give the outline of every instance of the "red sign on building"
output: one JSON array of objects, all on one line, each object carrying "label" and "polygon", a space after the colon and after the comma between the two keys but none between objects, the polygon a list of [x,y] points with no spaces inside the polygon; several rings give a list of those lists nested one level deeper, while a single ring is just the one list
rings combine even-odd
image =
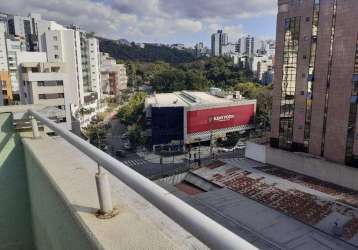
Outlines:
[{"label": "red sign on building", "polygon": [[255,104],[249,104],[247,105],[243,105],[231,107],[219,108],[215,108],[202,110],[190,111],[187,112],[187,132],[188,134],[200,132],[204,132],[212,130],[222,129],[235,127],[243,125],[249,125],[253,123],[253,119],[255,114]]}]

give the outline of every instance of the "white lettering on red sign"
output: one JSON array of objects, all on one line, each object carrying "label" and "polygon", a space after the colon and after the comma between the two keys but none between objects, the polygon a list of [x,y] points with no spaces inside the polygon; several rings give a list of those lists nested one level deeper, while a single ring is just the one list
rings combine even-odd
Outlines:
[{"label": "white lettering on red sign", "polygon": [[235,118],[235,115],[231,115],[233,114],[229,115],[224,115],[218,116],[214,116],[213,119],[215,122],[220,122],[229,121]]}]

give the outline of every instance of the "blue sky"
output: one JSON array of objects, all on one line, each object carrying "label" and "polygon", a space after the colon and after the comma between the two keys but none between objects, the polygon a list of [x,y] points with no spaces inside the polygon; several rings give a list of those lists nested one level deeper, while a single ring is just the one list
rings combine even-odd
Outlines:
[{"label": "blue sky", "polygon": [[242,35],[249,34],[263,38],[275,38],[275,23],[277,7],[277,0],[45,0],[12,0],[10,1],[0,1],[0,11],[22,15],[26,15],[30,12],[41,13],[44,19],[56,21],[63,24],[76,24],[88,31],[92,31],[101,36],[114,39],[125,38],[131,41],[144,42],[171,43],[183,43],[190,45],[202,41],[209,46],[210,35],[218,29],[222,29],[229,34],[229,40],[233,41]]}]

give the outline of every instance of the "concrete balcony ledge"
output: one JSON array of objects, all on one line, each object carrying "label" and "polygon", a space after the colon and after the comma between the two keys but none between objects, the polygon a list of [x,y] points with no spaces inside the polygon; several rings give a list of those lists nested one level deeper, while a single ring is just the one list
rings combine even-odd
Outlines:
[{"label": "concrete balcony ledge", "polygon": [[99,207],[95,181],[95,174],[97,170],[97,164],[60,137],[49,137],[43,134],[41,139],[33,139],[31,135],[25,133],[21,135],[25,157],[28,183],[29,197],[31,206],[33,235],[36,249],[207,249],[207,247],[139,195],[132,190],[118,179],[109,174],[113,201],[119,210],[119,215],[109,220],[101,220],[94,216]]}]

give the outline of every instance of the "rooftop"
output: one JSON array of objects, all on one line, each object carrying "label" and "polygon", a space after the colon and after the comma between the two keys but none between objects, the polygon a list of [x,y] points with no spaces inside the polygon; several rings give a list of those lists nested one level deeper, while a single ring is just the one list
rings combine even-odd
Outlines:
[{"label": "rooftop", "polygon": [[193,91],[179,91],[181,92],[166,93],[156,94],[148,98],[147,99],[147,105],[151,105],[155,107],[187,107],[204,106],[202,107],[209,106],[217,106],[230,105],[241,104],[249,102],[256,102],[252,100],[240,99],[234,99],[233,96],[225,98],[216,96],[210,94],[205,92]]},{"label": "rooftop", "polygon": [[[231,230],[240,234],[244,238],[261,249],[355,249],[358,245],[358,192],[344,188],[293,172],[275,167],[262,164],[246,159],[223,159],[209,165],[190,172],[181,182],[168,185],[168,182],[161,184],[166,188],[184,200]],[[210,184],[215,186],[208,188]]]}]

